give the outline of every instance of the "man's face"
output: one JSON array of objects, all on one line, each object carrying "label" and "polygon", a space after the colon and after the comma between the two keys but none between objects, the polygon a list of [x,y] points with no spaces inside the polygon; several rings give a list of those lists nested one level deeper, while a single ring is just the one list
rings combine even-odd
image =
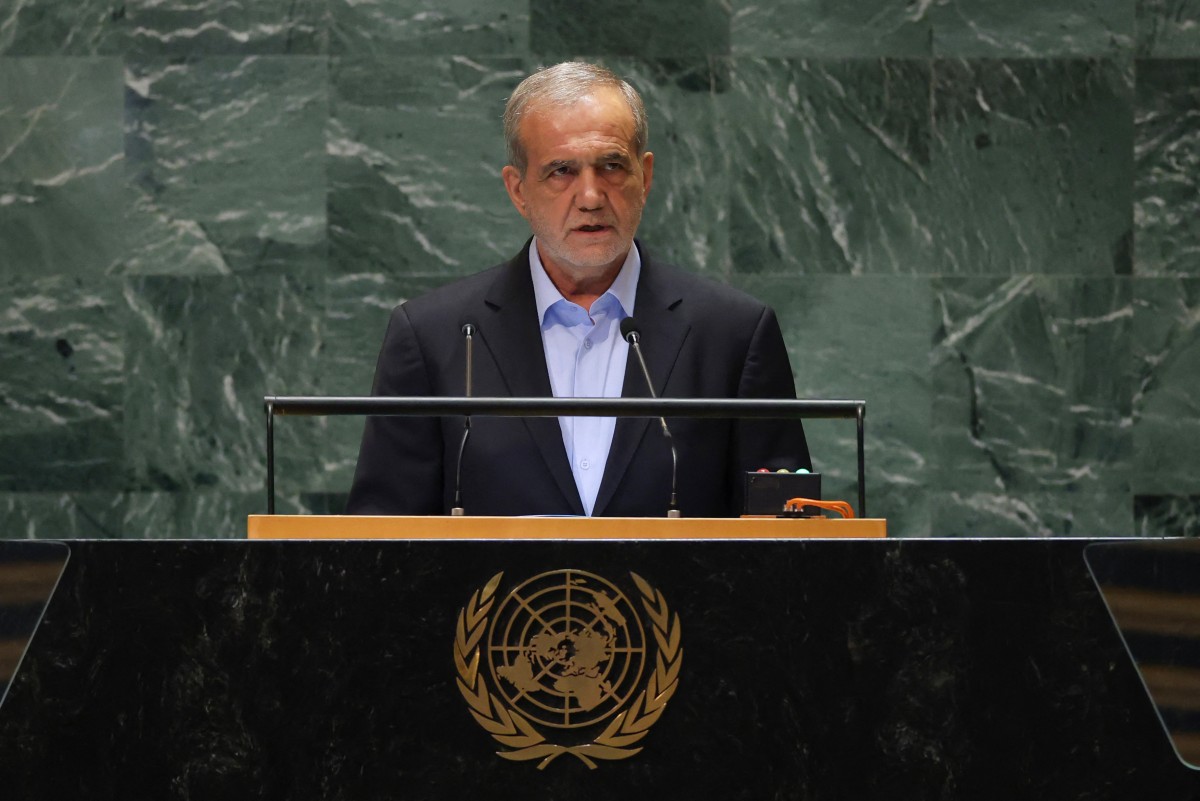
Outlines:
[{"label": "man's face", "polygon": [[620,91],[600,87],[570,106],[535,108],[520,122],[520,137],[528,160],[524,175],[511,165],[504,168],[503,177],[510,197],[519,212],[527,219],[538,242],[539,254],[552,278],[559,271],[577,282],[601,276],[621,265],[632,244],[651,183],[654,157],[648,152],[639,157],[634,144],[635,124],[633,115]]}]

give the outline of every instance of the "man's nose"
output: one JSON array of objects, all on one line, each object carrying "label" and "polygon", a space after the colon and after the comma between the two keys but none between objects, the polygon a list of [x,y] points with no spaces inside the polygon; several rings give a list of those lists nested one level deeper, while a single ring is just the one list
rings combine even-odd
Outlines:
[{"label": "man's nose", "polygon": [[582,210],[591,210],[602,208],[605,202],[605,197],[599,176],[594,168],[586,168],[580,171],[578,184],[577,205]]}]

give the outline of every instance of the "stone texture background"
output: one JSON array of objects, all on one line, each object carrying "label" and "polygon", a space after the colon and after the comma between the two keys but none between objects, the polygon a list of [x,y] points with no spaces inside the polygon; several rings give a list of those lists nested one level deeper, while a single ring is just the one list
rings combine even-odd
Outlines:
[{"label": "stone texture background", "polygon": [[[852,5],[799,0],[618,0],[598,7],[553,0],[127,0],[0,0],[0,538],[243,536],[245,514],[264,510],[263,394],[366,394],[388,310],[403,299],[509,256],[527,235],[501,188],[500,110],[511,89],[534,67],[572,56],[599,60],[631,78],[648,99],[657,175],[642,235],[657,253],[773,302],[782,317],[801,396],[866,398],[870,510],[901,536],[1179,535],[1200,529],[1200,0],[867,0]],[[280,511],[338,510],[352,472],[361,420],[287,420],[278,425]],[[853,429],[846,423],[812,422],[809,435],[830,496],[852,497]]]}]

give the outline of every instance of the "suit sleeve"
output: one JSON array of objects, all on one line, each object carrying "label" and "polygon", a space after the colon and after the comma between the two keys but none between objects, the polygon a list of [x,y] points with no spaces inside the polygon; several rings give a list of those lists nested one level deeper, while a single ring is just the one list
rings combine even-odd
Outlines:
[{"label": "suit sleeve", "polygon": [[[440,424],[435,417],[367,417],[353,483],[346,509],[347,514],[380,515],[424,515],[441,513],[443,494],[443,445]],[[431,394],[431,382],[427,363],[404,305],[393,311],[377,364],[372,394],[378,396],[426,396]]]},{"label": "suit sleeve", "polygon": [[[732,494],[736,501],[736,511],[740,512],[745,472],[764,467],[774,470],[781,468],[792,470],[800,468],[811,469],[811,460],[802,423],[799,419],[741,420],[735,428],[734,458],[730,460],[733,473],[730,477]],[[776,315],[770,307],[764,307],[752,336],[739,382],[738,398],[795,399],[795,386],[787,351]]]}]

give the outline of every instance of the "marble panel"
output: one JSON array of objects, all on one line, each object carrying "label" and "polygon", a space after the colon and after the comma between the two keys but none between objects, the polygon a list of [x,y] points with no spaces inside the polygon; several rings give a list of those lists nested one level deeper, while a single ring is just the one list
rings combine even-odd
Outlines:
[{"label": "marble panel", "polygon": [[1134,39],[1134,9],[1131,0],[980,0],[938,0],[931,12],[933,23],[933,51],[935,56],[1031,58],[1065,56],[1108,56],[1132,50]]},{"label": "marble panel", "polygon": [[103,273],[120,260],[123,250],[120,203],[123,155],[121,140],[121,65],[118,59],[76,58],[0,58],[0,193],[0,270],[5,276],[92,275]]},{"label": "marble panel", "polygon": [[120,491],[102,492],[84,490],[65,492],[0,492],[0,539],[106,539],[141,538],[153,536],[148,530],[138,526],[128,527],[124,526],[127,496]]},{"label": "marble panel", "polygon": [[327,52],[328,31],[327,10],[328,0],[255,0],[251,2],[232,2],[224,0],[127,0],[119,7],[126,29],[122,46],[126,54],[138,58],[157,55],[313,55]]},{"label": "marble panel", "polygon": [[524,55],[528,53],[529,33],[529,4],[528,0],[396,0],[330,0],[330,52],[335,55]]},{"label": "marble panel", "polygon": [[1048,533],[1099,536],[1127,532],[1131,525],[1131,474],[1132,458],[1130,348],[1133,312],[1129,279],[1029,276],[1008,278],[947,278],[934,281],[935,335],[931,356],[933,403],[932,443],[929,451],[934,531],[941,535],[988,536],[1018,529],[1035,536]]},{"label": "marble panel", "polygon": [[1200,495],[1182,496],[1169,496],[1139,495],[1134,497],[1134,512],[1137,534],[1141,536],[1154,537],[1176,537],[1180,536],[1200,537]]},{"label": "marble panel", "polygon": [[[265,490],[252,493],[236,493],[219,490],[168,492],[16,492],[0,493],[0,539],[143,539],[246,538],[246,515],[264,513],[266,508]],[[280,512],[290,508],[299,514],[301,510],[280,497],[278,508]]]},{"label": "marble panel", "polygon": [[[929,510],[926,498],[930,436],[929,327],[933,301],[928,278],[899,276],[808,276],[804,279],[741,275],[732,283],[771,304],[776,309],[788,347],[799,398],[866,400],[865,435],[868,515],[888,518],[889,536],[930,536]],[[856,426],[853,421],[812,420],[804,424],[815,469],[822,473],[822,493],[826,499],[846,499],[856,506],[857,490]]]},{"label": "marble panel", "polygon": [[1135,272],[1139,275],[1185,274],[1200,275],[1200,190],[1197,183],[1200,172],[1200,91],[1200,60],[1140,60],[1136,63],[1135,174],[1134,216],[1135,226]]},{"label": "marble panel", "polygon": [[1137,48],[1138,55],[1153,57],[1200,57],[1200,0],[1136,0]]},{"label": "marble panel", "polygon": [[1135,283],[1132,341],[1133,368],[1136,376],[1133,401],[1134,489],[1141,495],[1200,495],[1200,461],[1196,456],[1200,449],[1200,279],[1138,278]]},{"label": "marble panel", "polygon": [[300,498],[305,514],[322,515],[339,515],[344,513],[348,497],[348,491],[321,493],[303,493]]},{"label": "marble panel", "polygon": [[[204,490],[257,493],[265,487],[265,421],[262,398],[267,394],[304,394],[319,383],[324,284],[303,277],[262,275],[193,277],[153,276],[130,279],[124,296],[132,317],[128,335],[126,426],[127,455],[138,488],[159,491]],[[293,477],[322,473],[320,458],[324,442],[300,439],[301,430],[284,427],[276,432],[277,470]]]},{"label": "marble panel", "polygon": [[413,276],[453,276],[469,274],[509,258],[529,236],[527,225],[511,206],[499,174],[505,160],[501,120],[505,101],[526,73],[526,65],[518,59],[473,60],[464,57],[334,58],[332,65],[332,112],[327,131],[329,236],[331,268],[336,275],[367,273]]},{"label": "marble panel", "polygon": [[932,531],[939,537],[989,538],[1068,537],[1127,537],[1135,534],[1132,498],[1126,488],[1087,496],[1071,491],[1028,492],[988,491],[931,491],[927,500],[930,506]]},{"label": "marble panel", "polygon": [[21,282],[7,281],[0,285],[0,432],[0,490],[53,491],[119,488],[127,481],[123,467],[123,379],[126,354],[123,339],[125,315],[118,288],[95,280],[86,281],[58,276]]},{"label": "marble panel", "polygon": [[734,0],[732,16],[732,50],[735,55],[761,56],[789,56],[819,58],[919,57],[932,55],[932,3],[927,0],[869,0],[853,3],[830,3],[823,0]]},{"label": "marble panel", "polygon": [[728,237],[728,162],[720,141],[719,120],[720,97],[728,90],[729,62],[724,59],[653,61],[610,59],[605,64],[627,80],[643,95],[649,120],[649,150],[655,154],[653,183],[638,236],[655,256],[696,271],[719,277],[729,274]]},{"label": "marble panel", "polygon": [[929,61],[813,61],[770,59],[736,59],[733,66],[729,96],[723,99],[722,135],[731,165],[730,249],[734,273],[911,273],[928,271],[932,260],[930,148]]},{"label": "marble panel", "polygon": [[[363,418],[354,416],[332,417],[276,416],[274,426],[275,450],[275,484],[277,511],[282,514],[299,514],[310,512],[308,494],[348,492],[353,478],[363,426]],[[266,512],[265,482],[262,490],[251,494],[255,499],[263,501],[255,511]],[[252,433],[252,439],[262,440],[258,450],[265,454],[265,442],[261,423]],[[274,394],[323,395],[328,393],[301,391]]]},{"label": "marble panel", "polygon": [[203,274],[245,272],[294,272],[324,268],[327,256],[325,199],[324,128],[327,111],[327,69],[325,59],[305,57],[214,57],[195,61],[130,63],[127,70],[126,168],[130,206],[128,217],[130,254],[122,269],[129,274]]},{"label": "marble panel", "polygon": [[[124,539],[245,539],[247,534],[247,516],[251,514],[265,514],[267,507],[265,487],[258,487],[254,491],[232,492],[221,489],[172,492],[133,492],[123,496],[119,526],[119,536]],[[277,500],[277,512],[282,513],[301,513],[305,512],[281,496]]]},{"label": "marble panel", "polygon": [[59,0],[8,0],[0,9],[0,55],[92,55],[117,53],[124,28],[124,10],[127,4],[118,0],[75,0],[67,4]]},{"label": "marble panel", "polygon": [[636,0],[614,0],[601,4],[583,4],[566,0],[529,0],[531,50],[537,55],[561,59],[579,56],[631,55],[648,58],[730,54],[731,9],[728,0],[658,0],[649,3]]},{"label": "marble panel", "polygon": [[1027,273],[1118,275],[1131,272],[1132,190],[1132,76],[1116,62],[1079,60],[968,61],[935,61],[934,100],[935,137],[931,180],[938,191],[932,248],[935,272],[964,274]]},{"label": "marble panel", "polygon": [[329,278],[326,283],[326,305],[321,347],[322,372],[318,377],[320,391],[330,394],[364,395],[370,392],[378,355],[392,310],[407,300],[425,293],[445,283],[448,279],[443,277],[425,278],[394,277],[371,273],[364,273]]},{"label": "marble panel", "polygon": [[[331,278],[326,281],[318,370],[315,375],[304,373],[315,382],[310,386],[289,385],[288,394],[305,394],[341,396],[370,394],[378,355],[392,309],[409,298],[418,296],[444,283],[446,278],[405,278],[385,277],[379,274],[356,274]],[[291,444],[277,451],[277,460],[286,448],[301,442],[311,453],[311,461],[296,474],[296,464],[281,464],[276,478],[280,511],[288,503],[301,510],[315,511],[344,503],[324,497],[348,493],[352,481],[365,419],[359,416],[305,418],[295,417],[276,418],[276,435]]]}]

